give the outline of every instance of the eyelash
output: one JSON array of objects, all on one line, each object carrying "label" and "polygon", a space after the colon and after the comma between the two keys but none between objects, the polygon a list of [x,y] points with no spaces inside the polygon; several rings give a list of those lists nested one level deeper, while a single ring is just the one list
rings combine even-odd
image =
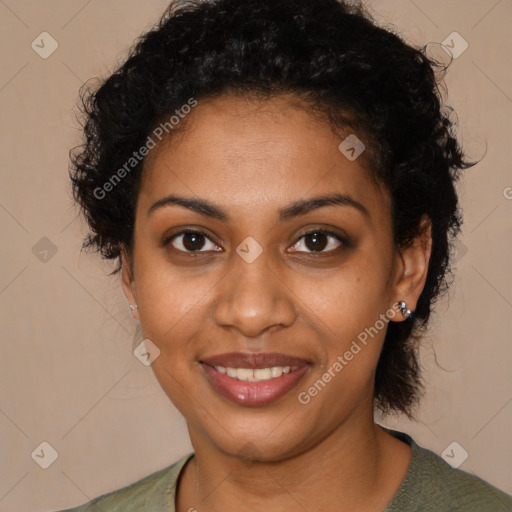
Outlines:
[{"label": "eyelash", "polygon": [[[301,235],[293,245],[294,246],[309,235],[316,234],[322,234],[336,239],[341,245],[337,248],[326,251],[325,250],[319,251],[292,251],[298,253],[310,254],[311,255],[330,254],[343,249],[351,247],[350,242],[345,238],[339,234],[331,230],[318,228],[309,230]],[[166,247],[175,239],[182,235],[193,234],[202,236],[214,244],[216,243],[205,233],[201,231],[189,229],[185,229],[165,239],[163,245]],[[210,251],[190,251],[173,248],[177,251],[188,255],[205,253]],[[217,253],[221,251],[213,251]]]}]

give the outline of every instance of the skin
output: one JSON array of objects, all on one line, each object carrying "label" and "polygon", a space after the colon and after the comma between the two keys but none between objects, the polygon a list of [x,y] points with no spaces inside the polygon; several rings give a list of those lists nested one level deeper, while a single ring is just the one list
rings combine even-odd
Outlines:
[{"label": "skin", "polygon": [[[130,304],[139,304],[133,315],[141,324],[143,335],[159,347],[160,355],[151,366],[164,391],[186,419],[195,455],[184,468],[177,492],[177,511],[264,510],[311,510],[383,511],[405,476],[411,457],[410,447],[383,431],[373,420],[373,377],[386,332],[385,327],[305,406],[298,401],[298,393],[311,387],[361,333],[401,299],[414,311],[426,279],[432,241],[427,218],[423,235],[400,254],[392,244],[390,197],[368,177],[363,156],[351,162],[337,148],[344,137],[334,134],[327,124],[312,116],[291,95],[264,100],[228,96],[201,101],[187,117],[184,131],[155,149],[147,159],[137,204],[133,250],[123,254],[122,286]],[[312,365],[297,387],[275,402],[254,408],[229,402],[212,388],[198,360],[225,352],[279,352],[307,359]],[[324,206],[280,223],[278,211],[295,201],[335,193],[347,194],[368,209],[368,215],[347,204]],[[206,200],[222,208],[231,219],[224,221],[172,204],[147,213],[154,203],[170,194]],[[199,238],[196,246],[202,253],[187,253],[186,237],[180,235],[165,246],[164,241],[184,228],[202,231],[212,239]],[[311,238],[302,235],[316,228],[327,228],[349,237],[350,246],[329,235],[320,238],[320,254],[312,249]],[[248,264],[235,250],[250,235],[264,250],[254,262]],[[398,312],[392,321],[405,320]]]}]

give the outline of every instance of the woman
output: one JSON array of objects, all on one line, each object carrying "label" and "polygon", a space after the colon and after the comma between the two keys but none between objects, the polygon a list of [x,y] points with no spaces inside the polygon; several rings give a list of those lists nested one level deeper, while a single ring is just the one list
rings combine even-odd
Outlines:
[{"label": "woman", "polygon": [[145,338],[144,356],[167,395],[186,419],[194,451],[167,468],[73,510],[130,511],[332,510],[355,511],[511,511],[512,498],[482,480],[448,465],[439,456],[417,445],[410,436],[376,425],[373,411],[401,412],[411,417],[422,387],[415,347],[437,297],[448,287],[449,249],[462,223],[454,185],[462,169],[469,167],[438,94],[434,62],[392,33],[377,27],[363,10],[336,0],[220,0],[204,2],[175,2],[155,29],[144,35],[120,69],[86,100],[85,143],[73,157],[72,176],[74,193],[92,229],[87,244],[119,263],[123,289]]}]

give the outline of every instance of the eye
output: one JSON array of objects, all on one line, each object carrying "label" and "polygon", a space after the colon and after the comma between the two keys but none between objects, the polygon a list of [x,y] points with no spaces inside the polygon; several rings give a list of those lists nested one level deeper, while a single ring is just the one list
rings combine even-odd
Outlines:
[{"label": "eye", "polygon": [[[306,232],[292,247],[292,252],[330,252],[335,250],[342,246],[348,246],[348,244],[341,235],[327,230],[316,229]],[[303,250],[305,246],[307,250]]]},{"label": "eye", "polygon": [[189,230],[184,230],[174,235],[165,243],[166,245],[170,243],[174,248],[182,252],[195,252],[218,251],[222,250],[205,234],[199,231]]}]

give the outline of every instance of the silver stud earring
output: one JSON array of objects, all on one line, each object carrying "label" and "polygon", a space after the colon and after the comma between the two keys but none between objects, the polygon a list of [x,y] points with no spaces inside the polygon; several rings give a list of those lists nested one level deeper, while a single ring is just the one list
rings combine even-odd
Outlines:
[{"label": "silver stud earring", "polygon": [[407,318],[411,317],[411,316],[413,312],[409,309],[408,310],[407,305],[405,301],[399,301],[397,304],[398,308],[404,317]]},{"label": "silver stud earring", "polygon": [[138,310],[138,305],[129,305],[130,311]]}]

